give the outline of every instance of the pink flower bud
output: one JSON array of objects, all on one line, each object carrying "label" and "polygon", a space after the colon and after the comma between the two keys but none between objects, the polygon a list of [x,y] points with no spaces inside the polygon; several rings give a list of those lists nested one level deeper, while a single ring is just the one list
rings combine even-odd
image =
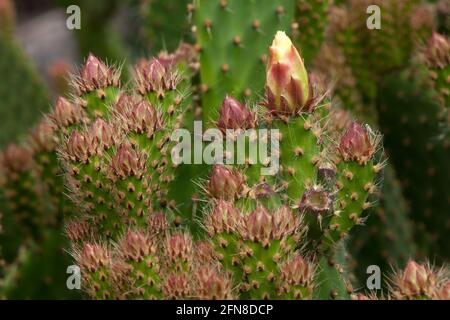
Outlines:
[{"label": "pink flower bud", "polygon": [[155,108],[148,102],[144,100],[141,100],[131,106],[127,113],[126,123],[127,122],[128,129],[140,134],[146,133],[150,139],[156,131],[162,127],[161,118]]},{"label": "pink flower bud", "polygon": [[137,231],[129,230],[124,236],[121,240],[119,244],[120,252],[123,257],[128,260],[138,261],[142,261],[146,257],[155,254],[157,249],[155,244],[153,240],[149,235],[142,231]]},{"label": "pink flower bud", "polygon": [[206,265],[199,267],[196,271],[196,290],[197,298],[201,300],[228,300],[233,299],[232,288],[233,286],[231,280],[225,273],[220,273],[216,268]]},{"label": "pink flower bud", "polygon": [[85,269],[90,272],[94,272],[101,268],[105,267],[109,267],[111,263],[111,258],[109,250],[101,245],[95,244],[86,243],[81,250],[75,257],[78,264],[82,269]]},{"label": "pink flower bud", "polygon": [[81,133],[77,131],[73,131],[65,145],[65,151],[66,155],[70,161],[73,161],[86,163],[91,155],[93,154],[93,150],[92,145],[87,133]]},{"label": "pink flower bud", "polygon": [[166,240],[165,249],[165,254],[170,263],[175,265],[176,269],[178,262],[186,264],[192,260],[193,256],[193,243],[192,238],[189,234],[185,233],[180,233],[168,237]]},{"label": "pink flower bud", "polygon": [[192,292],[192,288],[189,277],[189,274],[183,273],[170,273],[167,277],[163,285],[163,291],[165,298],[169,300],[180,299],[186,299],[191,298]]},{"label": "pink flower bud", "polygon": [[432,271],[429,267],[425,265],[421,265],[413,261],[409,261],[403,273],[398,276],[397,280],[397,284],[400,290],[401,295],[405,296],[409,298],[413,298],[419,296],[426,296],[431,297],[435,293],[436,285],[436,281],[435,276]]},{"label": "pink flower bud", "polygon": [[31,169],[32,163],[32,155],[29,150],[21,146],[14,144],[9,144],[0,156],[0,167],[8,173],[17,173],[24,172]]},{"label": "pink flower bud", "polygon": [[338,148],[342,157],[346,161],[357,161],[363,164],[367,163],[370,159],[374,152],[374,148],[367,132],[362,126],[355,122],[353,122],[341,138],[340,144]]},{"label": "pink flower bud", "polygon": [[[311,263],[306,260],[299,255],[297,255],[289,260],[283,263],[280,269],[281,271],[281,281],[290,286],[303,286],[308,287],[312,285],[313,281],[314,273],[314,269]],[[306,297],[298,297],[301,298],[308,298]]]},{"label": "pink flower bud", "polygon": [[79,91],[84,92],[90,92],[96,89],[103,89],[109,86],[118,86],[119,82],[119,76],[116,71],[109,67],[103,62],[96,57],[91,53],[88,57],[83,68],[80,73],[80,77],[78,81],[78,87]]},{"label": "pink flower bud", "polygon": [[238,171],[234,170],[222,165],[215,165],[212,170],[208,186],[208,191],[211,196],[217,199],[233,200],[237,197],[242,188],[244,182],[244,178]]},{"label": "pink flower bud", "polygon": [[99,117],[93,124],[90,129],[89,134],[90,134],[90,138],[93,144],[93,148],[95,149],[97,153],[101,153],[103,150],[107,150],[109,148],[114,144],[115,140],[115,134],[114,129],[111,124],[108,123]]},{"label": "pink flower bud", "polygon": [[267,105],[273,112],[281,114],[292,114],[301,111],[307,103],[309,99],[309,86],[308,75],[304,65],[303,60],[299,53],[292,43],[288,36],[283,32],[278,32],[270,48],[270,58],[267,70],[266,87],[267,100]]},{"label": "pink flower bud", "polygon": [[50,117],[55,124],[60,128],[66,128],[74,124],[81,123],[83,110],[79,107],[71,103],[63,97],[58,97],[54,110]]},{"label": "pink flower bud", "polygon": [[256,127],[255,126],[256,120],[256,116],[246,105],[241,103],[237,100],[230,96],[226,96],[221,107],[219,120],[217,124],[218,128],[225,132],[227,130],[225,129],[244,130]]},{"label": "pink flower bud", "polygon": [[229,202],[222,200],[218,200],[215,205],[213,210],[210,215],[207,216],[205,225],[209,235],[214,236],[215,234],[226,233],[232,233],[236,231],[242,217],[240,211],[236,208]]},{"label": "pink flower bud", "polygon": [[425,53],[427,62],[430,67],[437,68],[443,68],[450,64],[450,42],[449,38],[442,35],[436,32],[434,32],[428,43],[428,46]]},{"label": "pink flower bud", "polygon": [[112,157],[111,164],[112,169],[114,174],[120,178],[124,178],[132,176],[135,176],[139,178],[145,173],[147,156],[145,153],[135,150],[128,144],[125,143],[120,145],[116,154]]},{"label": "pink flower bud", "polygon": [[180,77],[173,69],[173,64],[169,63],[168,64],[158,59],[155,58],[150,61],[145,60],[141,60],[138,64],[136,68],[136,80],[138,84],[139,90],[138,90],[141,95],[145,95],[149,92],[154,92],[161,93],[168,90],[174,90],[178,83]]}]

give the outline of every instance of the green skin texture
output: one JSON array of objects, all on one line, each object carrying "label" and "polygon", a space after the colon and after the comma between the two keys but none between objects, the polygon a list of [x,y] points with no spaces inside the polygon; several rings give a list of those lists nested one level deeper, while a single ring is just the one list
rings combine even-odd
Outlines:
[{"label": "green skin texture", "polygon": [[330,0],[297,0],[297,8],[294,20],[299,24],[299,29],[294,37],[295,46],[300,49],[301,55],[307,63],[311,62],[320,49],[325,37],[325,31],[327,24],[327,19],[328,9],[330,4]]},{"label": "green skin texture", "polygon": [[[313,116],[309,114],[302,114],[301,116],[289,118],[288,123],[279,120],[275,122],[273,127],[279,129],[281,134],[280,149],[281,152],[280,163],[283,167],[282,176],[284,180],[288,183],[287,194],[294,203],[298,203],[307,187],[315,184],[317,176],[318,168],[314,162],[319,159],[320,153],[320,149],[318,139],[310,129],[305,128],[305,122],[312,124],[314,123]],[[294,153],[296,148],[302,148],[303,154],[298,156]],[[289,168],[293,169],[295,173],[291,174],[288,171]]]},{"label": "green skin texture", "polygon": [[[329,246],[343,238],[358,223],[350,218],[352,215],[356,215],[356,218],[360,218],[364,210],[363,206],[369,196],[369,191],[365,190],[365,185],[374,183],[375,175],[373,168],[373,162],[369,161],[365,166],[353,161],[347,162],[343,161],[337,165],[338,171],[337,181],[342,184],[342,188],[337,193],[336,211],[330,221],[329,229],[324,231],[325,238],[320,249],[325,251],[329,250]],[[353,174],[352,180],[345,176],[345,172],[349,172]],[[356,199],[351,199],[352,195],[357,195]],[[342,201],[346,202],[344,206],[339,203]]]},{"label": "green skin texture", "polygon": [[[335,249],[334,252],[329,253],[328,255],[322,256],[318,262],[318,269],[315,281],[316,286],[314,292],[313,299],[328,300],[332,299],[343,300],[349,300],[350,298],[346,284],[348,281],[348,276],[346,268],[347,262],[345,258],[345,249],[344,242],[341,241]],[[338,270],[342,267],[344,270]],[[343,273],[339,272],[343,271]]]},{"label": "green skin texture", "polygon": [[430,68],[430,73],[437,76],[433,79],[434,87],[439,96],[442,101],[444,107],[449,113],[450,105],[450,96],[449,92],[450,82],[450,64],[446,64],[443,68]]},{"label": "green skin texture", "polygon": [[[222,8],[219,0],[194,0],[195,12],[192,20],[197,29],[197,41],[201,48],[200,60],[201,66],[200,75],[202,84],[206,84],[209,90],[202,96],[203,116],[204,123],[209,124],[208,127],[212,127],[213,121],[217,120],[219,107],[227,93],[238,99],[243,99],[246,89],[251,89],[250,99],[258,98],[263,92],[265,75],[265,66],[261,59],[262,55],[267,56],[267,49],[270,45],[274,35],[279,30],[289,30],[293,17],[295,1],[285,0],[228,0],[226,8]],[[278,15],[275,10],[280,6],[284,7],[284,14]],[[251,24],[258,19],[260,24],[259,29],[255,29]],[[240,37],[240,45],[235,44],[233,40],[236,36]],[[211,29],[205,26],[206,20],[212,23]],[[222,66],[228,65],[228,71],[224,73]]]},{"label": "green skin texture", "polygon": [[[176,49],[177,47],[189,30],[189,25],[187,15],[187,5],[192,1],[188,0],[147,0],[142,2],[140,11],[143,24],[142,28],[142,32],[147,44],[152,52],[156,53],[162,50],[166,50],[170,52]],[[175,19],[172,17],[178,17]]]},{"label": "green skin texture", "polygon": [[27,59],[19,46],[11,38],[0,35],[0,72],[3,76],[0,86],[0,119],[2,119],[2,133],[0,136],[0,147],[13,141],[17,141],[21,135],[25,133],[28,128],[32,126],[42,113],[47,110],[49,103],[50,103],[47,90],[43,82],[39,77],[35,68]]},{"label": "green skin texture", "polygon": [[356,229],[348,247],[354,257],[357,263],[353,271],[359,280],[360,285],[365,283],[367,276],[366,268],[370,265],[378,265],[382,271],[386,272],[391,270],[391,266],[395,266],[403,269],[409,259],[415,259],[416,254],[416,250],[413,238],[413,227],[408,215],[409,211],[403,198],[401,185],[396,177],[392,166],[388,165],[384,170],[383,185],[380,200],[380,204],[377,208],[369,209],[368,218],[365,228],[354,228]]},{"label": "green skin texture", "polygon": [[385,134],[385,146],[402,185],[404,194],[410,204],[411,216],[416,225],[415,236],[419,246],[419,257],[432,257],[438,262],[445,257],[450,257],[448,242],[445,236],[448,232],[448,212],[450,212],[449,202],[443,199],[448,199],[448,182],[450,178],[449,165],[450,153],[445,144],[445,139],[438,139],[441,133],[440,122],[442,108],[437,101],[433,90],[427,90],[421,72],[407,72],[395,73],[386,78],[381,87],[381,94],[377,104],[380,115],[380,125]]}]

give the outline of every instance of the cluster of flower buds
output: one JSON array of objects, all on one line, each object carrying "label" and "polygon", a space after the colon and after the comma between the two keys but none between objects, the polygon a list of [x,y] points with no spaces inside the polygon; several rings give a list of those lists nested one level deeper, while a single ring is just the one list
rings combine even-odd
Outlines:
[{"label": "cluster of flower buds", "polygon": [[401,298],[412,299],[424,297],[425,298],[430,298],[435,297],[438,283],[438,277],[432,269],[427,265],[423,265],[419,264],[414,261],[409,261],[404,271],[395,278],[395,286],[397,287],[398,291],[397,295]]}]

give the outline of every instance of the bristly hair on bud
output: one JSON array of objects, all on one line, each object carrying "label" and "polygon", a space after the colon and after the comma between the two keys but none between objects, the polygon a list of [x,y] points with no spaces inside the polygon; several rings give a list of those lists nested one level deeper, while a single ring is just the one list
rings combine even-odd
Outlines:
[{"label": "bristly hair on bud", "polygon": [[128,230],[128,231],[119,242],[119,249],[120,253],[126,261],[127,260],[137,261],[140,262],[147,256],[156,254],[157,249],[155,239],[150,235],[141,230]]},{"label": "bristly hair on bud", "polygon": [[[280,286],[281,290],[280,294],[281,293],[291,293],[295,299],[306,299],[311,298],[313,288],[314,268],[313,264],[308,261],[299,255],[297,255],[292,258],[286,261],[281,265],[280,269],[281,273],[280,277],[282,285]],[[293,289],[297,286],[305,287],[309,289],[308,296],[302,296],[303,293],[299,290]],[[291,290],[296,290],[293,292],[288,292]]]},{"label": "bristly hair on bud", "polygon": [[450,39],[447,37],[436,32],[434,32],[428,43],[428,45],[425,51],[425,55],[426,61],[429,66],[433,68],[439,68],[441,69],[450,64]]},{"label": "bristly hair on bud", "polygon": [[393,277],[391,286],[392,286],[391,290],[396,298],[401,299],[415,299],[424,297],[429,299],[436,298],[442,275],[434,271],[429,264],[419,264],[415,261],[409,260],[404,270]]},{"label": "bristly hair on bud", "polygon": [[178,233],[171,235],[167,236],[164,246],[167,266],[168,267],[177,271],[182,271],[186,272],[190,271],[194,253],[193,250],[194,244],[191,235],[187,233]]},{"label": "bristly hair on bud", "polygon": [[155,107],[151,105],[148,101],[144,100],[140,100],[130,105],[125,112],[125,116],[124,123],[126,124],[128,132],[134,132],[138,134],[145,134],[150,139],[152,138],[156,131],[162,128],[163,124],[162,115],[157,111]]},{"label": "bristly hair on bud", "polygon": [[85,132],[73,131],[69,137],[64,143],[62,155],[67,161],[84,163],[88,163],[90,157],[94,154],[95,150],[94,146],[90,138],[89,132]]},{"label": "bristly hair on bud", "polygon": [[80,72],[79,76],[74,78],[74,86],[78,89],[79,93],[88,93],[97,89],[103,89],[111,86],[114,87],[118,87],[120,79],[120,71],[108,66],[102,61],[90,53],[83,67]]},{"label": "bristly hair on bud", "polygon": [[196,271],[195,276],[196,280],[195,284],[195,288],[196,298],[203,300],[230,300],[235,298],[232,291],[233,285],[231,280],[227,274],[220,272],[217,268],[208,265],[204,265],[199,267]]},{"label": "bristly hair on bud", "polygon": [[154,213],[147,219],[148,230],[151,235],[155,235],[156,236],[160,234],[162,234],[169,230],[169,222],[167,219],[166,215],[164,213],[160,213],[156,212],[158,213]]},{"label": "bristly hair on bud", "polygon": [[91,227],[91,224],[88,219],[80,218],[82,219],[76,219],[67,221],[65,225],[65,233],[72,244],[78,244],[82,242],[87,241],[91,239],[93,234],[93,231]]},{"label": "bristly hair on bud", "polygon": [[242,217],[241,213],[238,209],[234,207],[232,203],[223,200],[219,200],[215,202],[214,207],[212,211],[206,218],[205,224],[205,228],[208,233],[212,238],[215,234],[226,233],[231,233],[235,232],[240,224]]},{"label": "bristly hair on bud", "polygon": [[151,60],[141,60],[136,67],[135,76],[139,94],[144,95],[151,92],[155,92],[159,95],[164,95],[165,91],[175,90],[178,84],[180,77],[174,66],[173,61],[167,61],[154,58]]},{"label": "bristly hair on bud", "polygon": [[379,143],[380,137],[376,136],[372,137],[367,130],[368,130],[356,122],[353,122],[347,129],[345,133],[341,136],[339,147],[338,145],[338,150],[344,161],[356,161],[361,164],[366,164],[372,157],[375,152],[377,147]]},{"label": "bristly hair on bud", "polygon": [[118,142],[119,138],[116,136],[117,134],[112,125],[100,118],[95,120],[95,121],[89,129],[90,142],[92,140],[92,146],[96,153],[97,154],[101,154],[108,149]]},{"label": "bristly hair on bud", "polygon": [[144,175],[146,170],[146,166],[147,154],[133,149],[130,144],[126,143],[122,143],[119,147],[116,154],[112,157],[111,162],[111,166],[113,174],[117,177],[122,178],[133,176],[137,177],[139,180]]},{"label": "bristly hair on bud", "polygon": [[72,125],[80,124],[84,117],[83,115],[84,111],[82,108],[74,104],[73,104],[63,97],[58,97],[55,107],[53,111],[49,116],[49,117],[55,124],[59,129],[64,129]]},{"label": "bristly hair on bud", "polygon": [[0,169],[7,174],[13,174],[18,173],[25,172],[31,169],[33,163],[31,151],[26,148],[22,146],[15,144],[9,144],[0,156]]},{"label": "bristly hair on bud", "polygon": [[235,169],[222,165],[214,165],[210,177],[207,189],[208,194],[212,197],[218,199],[233,200],[238,197],[243,187],[244,181],[244,177],[240,172]]},{"label": "bristly hair on bud", "polygon": [[271,213],[264,206],[258,206],[253,212],[248,215],[243,217],[240,224],[239,229],[241,235],[244,240],[249,240],[255,242],[260,242],[265,247],[269,246],[271,240],[282,240],[291,235],[295,235],[300,229],[302,221],[302,217],[294,214],[290,208],[284,206]]},{"label": "bristly hair on bud", "polygon": [[163,287],[163,292],[166,299],[171,300],[175,300],[192,298],[193,293],[192,286],[190,279],[190,274],[184,273],[177,273],[173,272],[168,274],[164,282]]},{"label": "bristly hair on bud", "polygon": [[74,253],[74,257],[78,265],[83,269],[89,272],[95,272],[101,268],[109,268],[111,265],[111,254],[108,248],[104,246],[99,244],[85,243],[81,250]]},{"label": "bristly hair on bud", "polygon": [[308,75],[302,58],[289,37],[283,32],[279,31],[276,35],[271,47],[270,48],[270,60],[267,68],[266,85],[266,105],[274,114],[295,114],[304,110],[310,99],[310,89]]},{"label": "bristly hair on bud", "polygon": [[242,103],[236,99],[232,97],[227,95],[224,99],[220,110],[220,114],[219,119],[217,123],[217,127],[223,131],[221,132],[226,132],[227,129],[240,130],[244,130],[248,129],[255,128],[256,124],[256,113],[251,110],[248,106]]}]

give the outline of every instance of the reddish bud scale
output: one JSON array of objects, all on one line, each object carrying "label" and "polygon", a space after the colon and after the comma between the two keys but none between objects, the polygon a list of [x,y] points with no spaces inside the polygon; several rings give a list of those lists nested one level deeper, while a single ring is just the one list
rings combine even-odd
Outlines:
[{"label": "reddish bud scale", "polygon": [[422,297],[431,298],[435,297],[437,290],[437,278],[433,271],[429,266],[425,265],[421,265],[415,262],[410,260],[407,264],[405,270],[397,276],[395,280],[395,284],[398,289],[400,296],[401,297],[409,299],[422,298]]},{"label": "reddish bud scale", "polygon": [[121,255],[127,260],[136,261],[142,261],[146,257],[150,255],[155,255],[156,251],[156,245],[153,238],[148,234],[142,231],[137,231],[129,230],[122,239],[119,244],[120,250]]},{"label": "reddish bud scale", "polygon": [[282,296],[284,296],[295,299],[308,299],[312,298],[314,271],[312,264],[301,257],[301,256],[297,255],[282,264],[280,268],[280,292]]},{"label": "reddish bud scale", "polygon": [[84,113],[82,108],[75,104],[71,103],[63,97],[58,97],[54,110],[49,117],[55,124],[58,128],[63,130],[69,128],[70,126],[77,125],[81,123],[84,117]]},{"label": "reddish bud scale", "polygon": [[235,298],[232,292],[232,283],[225,273],[221,273],[215,268],[206,265],[198,268],[195,275],[196,279],[196,284],[195,288],[196,298],[203,300],[230,300]]},{"label": "reddish bud scale", "polygon": [[342,136],[338,149],[344,161],[356,161],[361,164],[366,164],[371,158],[375,151],[375,147],[372,142],[366,130],[362,126],[355,122],[353,122],[347,130]]},{"label": "reddish bud scale", "polygon": [[111,168],[114,175],[121,179],[134,176],[139,179],[141,179],[145,173],[146,167],[146,162],[147,158],[146,154],[133,149],[129,144],[124,143],[120,145],[118,149],[116,154],[112,157],[111,162]]},{"label": "reddish bud scale", "polygon": [[186,233],[181,233],[168,236],[165,242],[165,247],[166,265],[169,270],[187,272],[191,271],[192,266],[193,252],[193,243],[192,239],[190,235]]},{"label": "reddish bud scale", "polygon": [[244,182],[244,178],[237,170],[229,168],[225,166],[221,165],[215,165],[212,170],[208,186],[208,193],[213,197],[217,199],[232,200],[239,196]]},{"label": "reddish bud scale", "polygon": [[241,222],[242,216],[239,210],[232,205],[232,203],[222,200],[218,200],[215,204],[213,210],[206,218],[205,226],[207,231],[210,236],[223,233],[234,233],[237,229]]},{"label": "reddish bud scale", "polygon": [[162,117],[152,105],[148,101],[142,100],[134,104],[129,107],[125,114],[125,120],[128,132],[132,132],[140,135],[145,134],[147,138],[152,139],[156,131],[163,129]]},{"label": "reddish bud scale", "polygon": [[192,298],[193,294],[192,285],[190,282],[190,275],[186,273],[170,273],[166,278],[164,283],[163,288],[164,297],[169,300],[174,300],[187,299]]},{"label": "reddish bud scale", "polygon": [[77,88],[80,93],[88,93],[98,89],[104,89],[111,86],[114,87],[119,87],[119,75],[117,71],[107,65],[92,54],[89,54],[84,66],[80,72],[80,76],[76,81]]},{"label": "reddish bud scale", "polygon": [[175,90],[180,79],[179,75],[173,71],[174,67],[171,61],[166,61],[155,58],[149,61],[147,60],[141,60],[136,67],[136,81],[138,88],[138,92],[143,96],[150,92],[154,92],[161,94],[166,91]]},{"label": "reddish bud scale", "polygon": [[256,114],[245,105],[241,103],[237,100],[230,96],[226,96],[223,102],[220,110],[220,114],[217,126],[220,129],[225,133],[227,129],[240,130],[244,130],[248,129],[255,128],[256,124]]},{"label": "reddish bud scale", "polygon": [[75,258],[77,265],[81,267],[81,272],[84,276],[83,286],[90,296],[97,299],[110,299],[114,297],[115,293],[113,288],[114,282],[114,277],[112,273],[112,265],[111,254],[108,248],[101,245],[95,244],[85,243],[81,251],[75,253]]},{"label": "reddish bud scale", "polygon": [[278,32],[270,49],[270,57],[267,72],[266,86],[267,106],[271,111],[277,114],[294,114],[302,111],[309,101],[309,95],[310,91],[308,79],[308,75],[304,66],[302,58],[290,40],[284,32]]}]

